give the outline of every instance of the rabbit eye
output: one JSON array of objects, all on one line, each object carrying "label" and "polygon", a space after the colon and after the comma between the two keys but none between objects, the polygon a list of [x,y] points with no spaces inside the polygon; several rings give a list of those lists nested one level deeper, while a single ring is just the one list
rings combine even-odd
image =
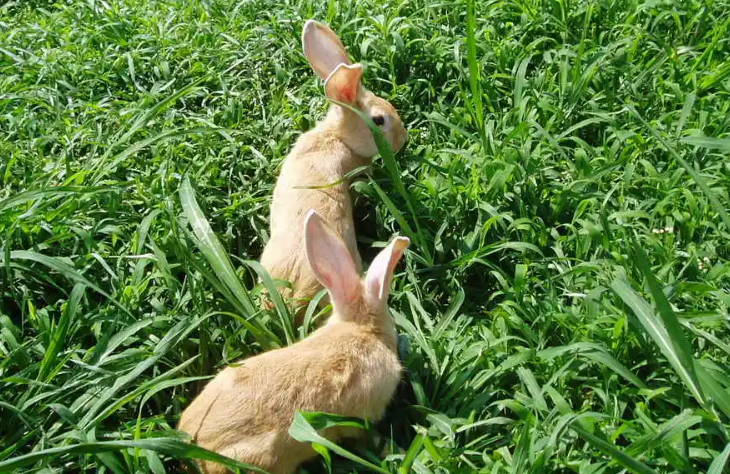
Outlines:
[{"label": "rabbit eye", "polygon": [[376,116],[374,116],[373,115],[372,120],[376,126],[381,126],[384,124],[385,120],[384,116],[380,115]]}]

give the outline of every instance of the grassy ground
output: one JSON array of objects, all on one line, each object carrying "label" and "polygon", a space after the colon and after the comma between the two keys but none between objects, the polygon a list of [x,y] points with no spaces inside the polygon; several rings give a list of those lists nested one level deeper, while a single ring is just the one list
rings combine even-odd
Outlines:
[{"label": "grassy ground", "polygon": [[[410,129],[411,143],[397,158],[397,171],[376,160],[371,176],[355,184],[363,258],[373,258],[372,244],[401,231],[415,241],[393,289],[392,312],[410,345],[404,356],[409,376],[380,429],[393,453],[387,458],[374,448],[357,453],[386,472],[585,473],[722,473],[730,453],[730,226],[728,189],[730,185],[730,3],[723,1],[458,1],[275,2],[268,0],[69,0],[60,5],[40,0],[9,2],[0,11],[0,472],[161,472],[177,470],[177,459],[205,454],[186,451],[172,430],[180,413],[209,375],[228,363],[300,336],[287,333],[281,314],[257,312],[256,261],[267,238],[267,207],[278,167],[299,133],[310,128],[326,109],[320,86],[299,50],[302,21],[313,16],[334,25],[355,58],[366,63],[366,85],[393,101]],[[335,472],[360,470],[363,463],[336,458]],[[308,472],[324,472],[324,463],[314,462]]]}]

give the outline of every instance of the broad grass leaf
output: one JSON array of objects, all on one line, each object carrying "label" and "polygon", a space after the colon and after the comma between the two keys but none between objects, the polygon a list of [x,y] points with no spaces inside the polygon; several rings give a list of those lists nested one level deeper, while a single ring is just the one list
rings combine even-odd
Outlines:
[{"label": "broad grass leaf", "polygon": [[647,388],[645,383],[611,355],[604,346],[600,344],[587,342],[581,342],[567,345],[547,348],[540,351],[536,354],[545,361],[550,361],[557,357],[562,356],[567,353],[574,353],[591,361],[606,366],[628,381],[640,388]]},{"label": "broad grass leaf", "polygon": [[636,474],[656,474],[658,473],[645,464],[626,453],[607,441],[595,435],[572,423],[569,427],[595,448],[598,449],[610,457],[620,465],[629,471]]},{"label": "broad grass leaf", "polygon": [[727,78],[730,77],[730,61],[725,61],[725,63],[721,66],[713,73],[703,78],[700,83],[700,87],[705,90],[713,87]]},{"label": "broad grass leaf", "polygon": [[692,395],[702,404],[704,400],[701,389],[693,377],[694,368],[690,369],[685,366],[685,360],[677,352],[669,334],[659,318],[655,315],[650,305],[640,296],[631,287],[625,280],[618,278],[610,285],[616,293],[633,312],[641,324],[669,362]]},{"label": "broad grass leaf", "polygon": [[484,125],[484,115],[482,99],[483,95],[480,66],[477,60],[476,43],[476,4],[475,0],[467,0],[466,6],[467,12],[466,31],[467,59],[469,70],[469,79],[471,94],[469,98],[470,107],[474,114],[475,123],[482,139],[482,146],[485,151],[487,147]]},{"label": "broad grass leaf", "polygon": [[525,367],[518,367],[517,372],[520,379],[525,385],[534,403],[534,407],[542,411],[546,412],[548,408],[541,389],[532,371]]},{"label": "broad grass leaf", "polygon": [[405,215],[398,209],[390,198],[375,181],[371,181],[371,184],[382,201],[391,213],[405,234],[407,236],[412,240],[418,242],[419,238],[418,236],[411,227]]},{"label": "broad grass leaf", "polygon": [[256,321],[248,319],[257,313],[248,292],[238,278],[227,254],[210,226],[197,202],[188,175],[183,180],[180,190],[180,201],[187,218],[197,239],[195,243],[218,277],[224,284],[240,306],[246,311],[245,317],[250,321],[250,328],[253,332],[255,337],[264,347],[271,348],[280,347],[281,343],[268,331]]},{"label": "broad grass leaf", "polygon": [[[128,394],[115,402],[111,402],[119,391],[136,380],[142,374],[155,365],[168,351],[199,326],[209,315],[192,320],[181,320],[157,343],[152,354],[138,362],[130,371],[116,379],[113,385],[105,390],[97,397],[95,402],[87,411],[79,423],[79,428],[86,429],[108,416],[124,404],[139,394],[144,393],[149,387],[143,385],[132,391],[132,395]],[[174,374],[175,368],[167,372],[167,376]],[[165,373],[155,381],[165,378]],[[191,362],[192,358],[183,364]]]},{"label": "broad grass leaf", "polygon": [[639,268],[644,276],[656,305],[658,312],[675,353],[685,372],[697,392],[695,395],[700,403],[704,403],[704,398],[695,371],[695,361],[691,351],[691,347],[687,340],[684,332],[665,294],[656,278],[652,272],[648,259],[641,247],[638,243],[634,242],[634,248],[636,259],[635,263]]},{"label": "broad grass leaf", "polygon": [[399,474],[407,474],[411,472],[411,467],[421,451],[424,444],[424,438],[428,436],[422,433],[418,433],[411,443],[405,455],[401,465],[398,470]]},{"label": "broad grass leaf", "polygon": [[485,419],[475,422],[463,425],[458,428],[454,433],[460,433],[476,428],[485,426],[498,425],[506,425],[515,424],[516,420],[510,418],[504,417],[493,417],[491,418]]},{"label": "broad grass leaf", "polygon": [[449,306],[437,323],[432,332],[433,333],[432,337],[435,339],[439,339],[445,330],[456,316],[465,300],[465,293],[462,287],[458,291],[454,296]]},{"label": "broad grass leaf", "polygon": [[243,472],[247,470],[259,473],[268,474],[265,470],[226,457],[192,444],[186,443],[179,439],[159,437],[132,441],[123,440],[115,441],[99,441],[63,446],[41,450],[0,461],[0,471],[5,472],[34,464],[40,461],[46,462],[59,456],[74,455],[80,455],[115,452],[130,449],[139,449],[148,450],[182,459],[193,459],[210,461],[219,463],[235,471]]},{"label": "broad grass leaf", "polygon": [[693,93],[689,93],[686,98],[677,124],[675,133],[677,137],[679,137],[683,129],[687,119],[691,113],[693,107],[697,96]]},{"label": "broad grass leaf", "polygon": [[657,433],[646,435],[638,439],[627,448],[627,452],[633,456],[640,456],[648,451],[665,445],[671,447],[676,438],[682,435],[683,432],[703,421],[701,416],[694,415],[692,410],[684,410],[683,412],[675,416],[657,428]]},{"label": "broad grass leaf", "polygon": [[[386,474],[390,474],[388,471],[348,451],[320,435],[317,430],[335,426],[363,427],[362,422],[351,418],[325,414],[321,413],[305,413],[297,411],[288,432],[291,437],[300,442],[312,443],[316,443],[348,459],[379,473]],[[316,429],[312,424],[313,422],[317,427]]]},{"label": "broad grass leaf", "polygon": [[256,311],[249,297],[248,292],[242,285],[235,272],[228,256],[210,226],[196,200],[189,178],[186,175],[180,189],[180,200],[182,207],[195,235],[199,239],[196,243],[208,262],[215,271],[217,275],[226,285],[232,293],[238,297],[240,302],[247,311],[249,316],[255,313]]},{"label": "broad grass leaf", "polygon": [[727,389],[723,388],[723,386],[716,381],[711,372],[704,368],[700,362],[695,365],[696,372],[700,383],[704,391],[713,402],[725,415],[730,420],[730,396]]},{"label": "broad grass leaf", "polygon": [[527,466],[530,455],[531,447],[531,440],[533,432],[532,427],[534,421],[532,416],[528,416],[524,422],[520,427],[520,432],[514,452],[513,462],[511,468],[512,474],[521,474],[528,471]]},{"label": "broad grass leaf", "polygon": [[293,344],[295,341],[294,331],[290,314],[288,309],[277,289],[275,284],[268,272],[259,262],[251,260],[244,260],[243,263],[253,270],[259,277],[268,292],[269,297],[272,301],[276,310],[276,313],[279,319],[279,323],[284,332],[287,346]]},{"label": "broad grass leaf", "polygon": [[723,151],[730,151],[730,138],[722,138],[702,136],[687,136],[680,139],[681,143],[693,146],[710,149],[715,149]]},{"label": "broad grass leaf", "polygon": [[49,367],[56,361],[56,357],[61,350],[65,341],[67,332],[79,309],[79,304],[86,288],[85,284],[77,283],[73,289],[66,304],[65,310],[61,313],[61,317],[59,323],[54,329],[51,341],[46,349],[38,374],[38,380],[49,383],[53,374],[49,374]]},{"label": "broad grass leaf", "polygon": [[647,388],[647,385],[637,376],[607,352],[603,351],[589,351],[581,354],[582,356],[592,361],[605,366],[611,369],[626,380],[641,389]]},{"label": "broad grass leaf", "polygon": [[104,192],[112,192],[117,191],[117,187],[103,186],[94,187],[92,186],[57,186],[55,187],[49,187],[42,189],[24,191],[13,195],[1,201],[0,202],[0,212],[28,202],[33,202],[37,200],[49,197],[53,198],[65,196],[84,195],[89,195]]},{"label": "broad grass leaf", "polygon": [[309,303],[305,312],[303,323],[299,330],[300,339],[305,337],[310,331],[315,320],[322,316],[326,311],[331,310],[331,305],[327,305],[323,310],[319,310],[321,300],[326,297],[327,297],[328,293],[326,289],[322,289]]},{"label": "broad grass leaf", "polygon": [[349,182],[353,178],[359,175],[365,171],[372,168],[372,165],[367,165],[358,167],[347,173],[340,179],[331,183],[321,184],[317,185],[299,186],[293,186],[293,189],[325,189],[340,185],[341,184]]},{"label": "broad grass leaf", "polygon": [[730,443],[728,443],[720,455],[715,458],[709,468],[706,474],[722,474],[728,461],[730,458]]},{"label": "broad grass leaf", "polygon": [[139,331],[154,323],[156,319],[150,318],[145,318],[137,321],[125,327],[118,332],[105,339],[108,342],[97,344],[93,350],[91,360],[95,365],[100,366],[104,364],[109,356],[120,346],[126,342],[130,338]]},{"label": "broad grass leaf", "polygon": [[[156,116],[173,103],[199,89],[199,85],[204,81],[208,79],[206,75],[198,79],[187,86],[180,89],[146,110],[141,114],[137,118],[127,130],[123,133],[119,132],[108,147],[105,152],[93,165],[92,170],[96,171],[96,175],[92,181],[96,182],[105,174],[114,167],[107,166],[107,162],[116,148],[127,143],[131,138],[135,134],[145,126],[152,118]],[[140,148],[133,146],[121,153],[127,155],[131,155],[135,151],[128,151],[133,148]],[[118,162],[119,154],[113,161]],[[173,130],[164,133],[176,132]]]}]

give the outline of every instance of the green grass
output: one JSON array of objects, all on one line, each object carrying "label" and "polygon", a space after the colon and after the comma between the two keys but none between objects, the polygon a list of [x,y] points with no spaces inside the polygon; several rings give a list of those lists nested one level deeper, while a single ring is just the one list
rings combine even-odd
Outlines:
[{"label": "green grass", "polygon": [[[335,449],[330,463],[335,473],[371,469],[395,473],[730,473],[730,195],[730,4],[726,1],[440,1],[276,2],[269,0],[70,0],[58,4],[39,0],[4,3],[0,14],[0,472],[175,472],[181,459],[212,455],[186,446],[173,429],[182,410],[212,374],[228,363],[301,338],[281,301],[273,311],[260,311],[257,260],[267,239],[268,203],[281,161],[297,137],[325,113],[321,86],[300,53],[299,34],[304,20],[313,17],[334,25],[355,58],[366,63],[365,85],[393,101],[410,130],[410,143],[395,159],[376,160],[371,176],[355,183],[357,226],[366,262],[394,232],[410,233],[413,241],[391,295],[392,313],[408,343],[403,352],[408,375],[379,430],[390,455],[378,447]],[[329,422],[316,415],[301,415],[291,430],[301,440],[318,441],[314,428]],[[326,472],[328,460],[306,465],[307,472]]]}]

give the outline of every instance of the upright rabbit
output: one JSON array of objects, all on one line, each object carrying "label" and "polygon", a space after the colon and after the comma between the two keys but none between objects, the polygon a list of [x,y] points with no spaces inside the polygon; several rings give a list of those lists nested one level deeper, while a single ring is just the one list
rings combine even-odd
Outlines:
[{"label": "upright rabbit", "polygon": [[[333,306],[333,313],[325,325],[298,343],[253,357],[221,371],[182,414],[179,429],[188,433],[201,446],[227,456],[265,469],[274,474],[293,473],[298,465],[316,455],[310,445],[297,442],[287,434],[296,410],[326,412],[378,421],[397,388],[402,369],[397,354],[397,337],[394,323],[387,310],[389,286],[395,266],[410,243],[407,238],[397,237],[377,255],[365,277],[361,279],[347,246],[315,211],[306,214],[303,246],[312,274],[328,290]],[[207,474],[227,472],[222,466],[205,461],[202,467]],[[338,429],[326,429],[323,435],[335,441],[348,433]]]},{"label": "upright rabbit", "polygon": [[[361,273],[362,265],[356,242],[348,180],[342,181],[346,174],[370,162],[378,150],[371,132],[360,116],[348,109],[333,103],[324,119],[311,130],[301,135],[285,160],[275,187],[270,212],[271,235],[261,257],[261,263],[274,278],[292,282],[293,293],[283,292],[302,302],[316,295],[323,288],[307,263],[300,236],[295,230],[301,228],[308,209],[314,209],[328,222],[335,234],[343,240],[352,258],[357,273]],[[366,90],[361,86],[362,65],[350,63],[343,44],[330,28],[310,19],[304,25],[302,39],[304,53],[317,75],[325,81],[326,97],[351,105],[369,116],[380,128],[394,152],[404,145],[407,135],[399,115],[390,103]],[[303,187],[321,186],[341,181],[338,185],[317,189],[303,189]]]}]

